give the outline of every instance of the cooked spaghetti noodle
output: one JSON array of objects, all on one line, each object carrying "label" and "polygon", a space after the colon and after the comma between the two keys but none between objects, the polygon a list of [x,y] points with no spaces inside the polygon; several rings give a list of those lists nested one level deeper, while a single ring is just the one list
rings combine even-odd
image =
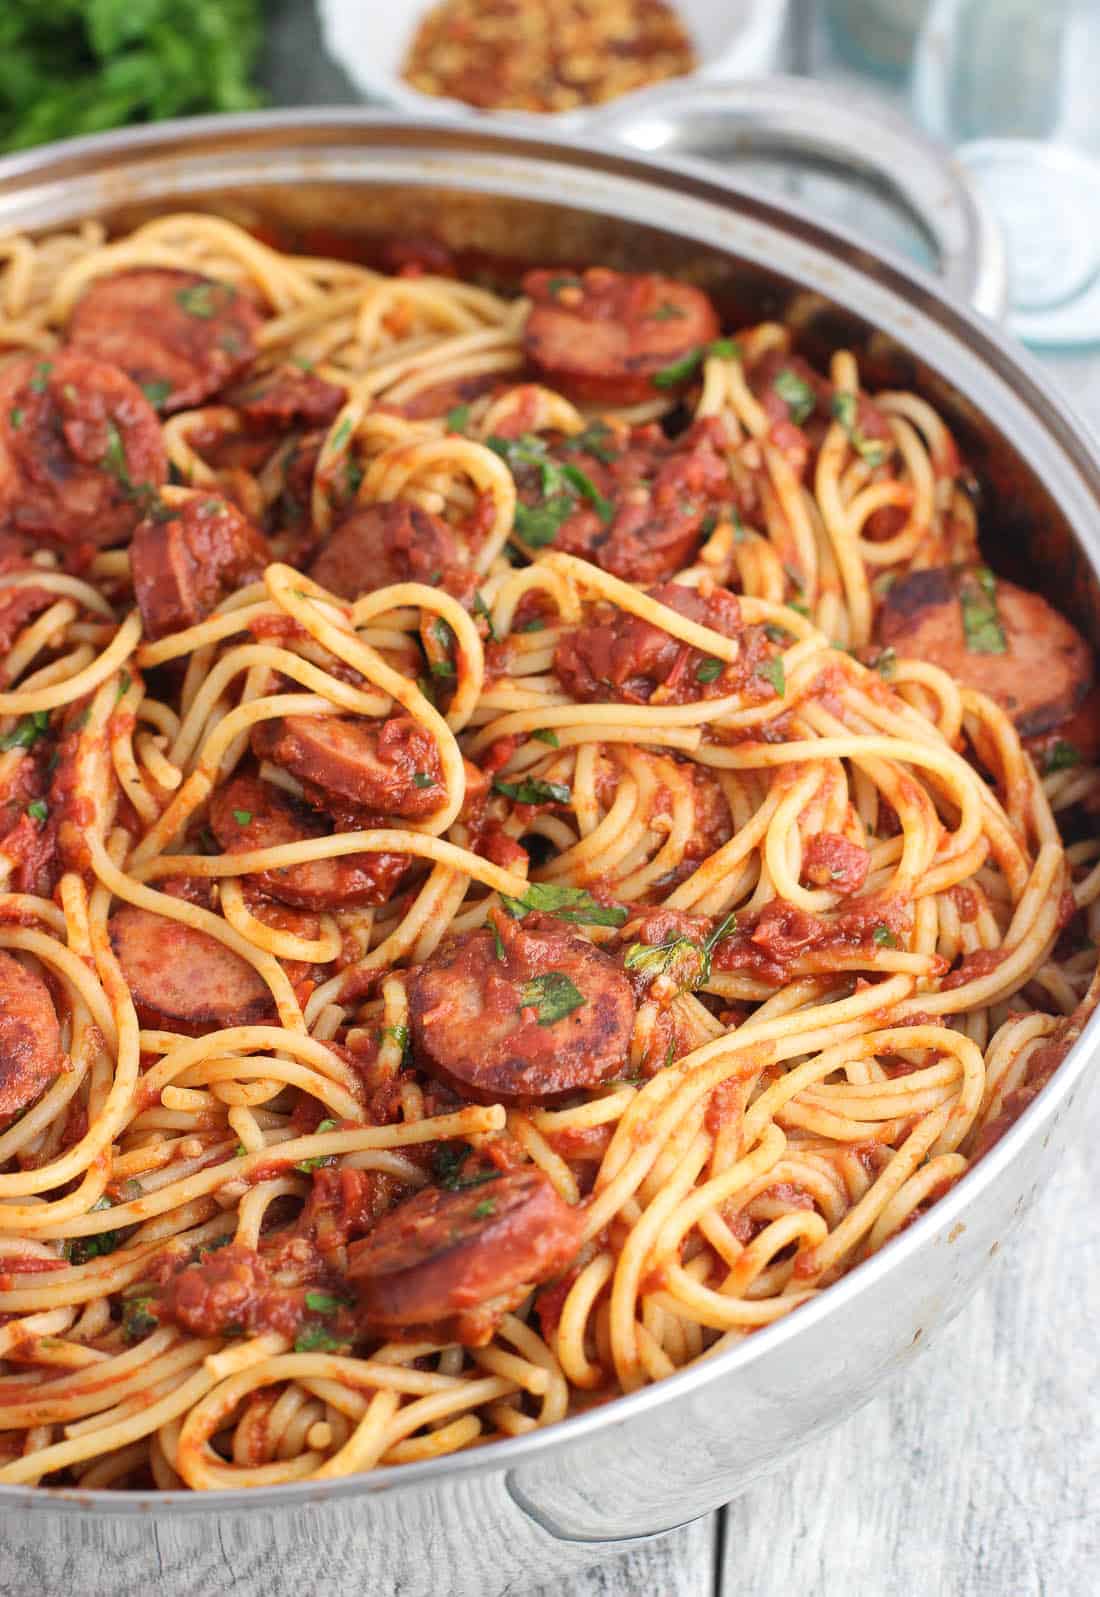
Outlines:
[{"label": "cooked spaghetti noodle", "polygon": [[707,297],[688,285],[602,272],[533,272],[516,300],[409,263],[400,275],[278,252],[225,220],[187,213],[109,242],[101,230],[0,244],[0,801],[0,1482],[206,1489],[332,1476],[437,1456],[545,1425],[726,1348],[801,1306],[897,1235],[967,1171],[1049,1077],[1088,1015],[1100,922],[1100,849],[1081,820],[1100,803],[1090,651],[1053,609],[981,565],[978,521],[947,426],[916,394],[865,392],[850,353],[814,372],[773,323],[723,337]]}]

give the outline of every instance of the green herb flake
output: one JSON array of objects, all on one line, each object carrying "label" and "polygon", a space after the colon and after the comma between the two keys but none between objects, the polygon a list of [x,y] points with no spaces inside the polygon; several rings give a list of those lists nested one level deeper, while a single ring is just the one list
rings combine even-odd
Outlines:
[{"label": "green herb flake", "polygon": [[713,953],[718,944],[736,929],[736,915],[731,911],[700,943],[684,936],[671,937],[658,946],[638,943],[629,945],[624,958],[624,967],[652,980],[660,975],[675,979],[680,994],[704,986],[710,978]]},{"label": "green herb flake", "polygon": [[335,1337],[323,1326],[310,1326],[303,1330],[297,1337],[294,1344],[295,1351],[299,1353],[318,1352],[333,1352],[346,1344]]},{"label": "green herb flake", "polygon": [[445,423],[447,434],[461,434],[465,432],[469,422],[470,414],[470,404],[463,403],[455,406],[447,414]]},{"label": "green herb flake", "polygon": [[13,430],[19,430],[23,424],[24,416],[24,411],[16,406],[9,413],[9,421],[10,425]]},{"label": "green herb flake", "polygon": [[189,316],[204,320],[212,318],[216,313],[216,306],[214,292],[218,285],[208,281],[187,285],[178,290],[175,297],[178,305]]},{"label": "green herb flake", "polygon": [[831,403],[831,414],[844,430],[852,447],[870,467],[874,467],[883,464],[891,450],[884,441],[867,439],[858,426],[858,403],[856,395],[850,392],[839,391],[834,393]]},{"label": "green herb flake", "polygon": [[646,320],[662,322],[678,319],[684,319],[687,314],[683,308],[670,301],[663,301],[647,314]]},{"label": "green herb flake", "polygon": [[560,741],[556,733],[551,729],[536,729],[531,733],[531,737],[553,748],[560,748]]},{"label": "green herb flake", "polygon": [[118,688],[116,695],[116,703],[122,700],[128,693],[132,685],[132,678],[128,670],[123,670],[120,675]]},{"label": "green herb flake", "polygon": [[761,663],[757,669],[757,676],[766,680],[771,684],[777,696],[784,697],[786,690],[784,662],[781,657],[774,657]]},{"label": "green herb flake", "polygon": [[480,1219],[490,1217],[496,1213],[496,1204],[494,1199],[487,1198],[478,1202],[473,1210],[473,1217]]},{"label": "green herb flake", "polygon": [[607,440],[614,437],[613,429],[604,421],[598,420],[588,423],[579,433],[572,435],[559,446],[563,452],[579,452],[586,453],[605,464],[611,464],[618,458],[619,452],[608,444]]},{"label": "green herb flake", "polygon": [[30,749],[48,729],[49,723],[48,711],[37,711],[22,716],[11,730],[0,736],[0,753],[16,748]]},{"label": "green herb flake", "polygon": [[629,916],[626,907],[602,905],[584,889],[551,883],[531,883],[520,899],[502,895],[501,902],[510,916],[519,919],[529,912],[547,913],[569,923],[609,926],[622,926]]},{"label": "green herb flake", "polygon": [[347,442],[352,430],[352,417],[345,417],[330,438],[330,448],[334,451],[338,450]]},{"label": "green herb flake", "polygon": [[534,1009],[539,1026],[551,1026],[583,1005],[586,1001],[569,977],[558,971],[549,971],[526,980],[520,989],[520,1009]]},{"label": "green herb flake", "polygon": [[491,929],[494,942],[495,953],[496,957],[499,962],[505,962],[507,957],[505,947],[498,928],[495,923],[491,923]]},{"label": "green herb flake", "polygon": [[962,574],[959,584],[959,599],[967,652],[987,654],[1003,654],[1007,652],[1007,644],[998,614],[996,579],[992,571],[984,565]]},{"label": "green herb flake", "polygon": [[575,499],[569,495],[557,495],[534,507],[518,502],[515,509],[514,530],[532,548],[546,547],[554,542],[562,525],[574,512],[577,507]]},{"label": "green herb flake", "polygon": [[786,404],[789,418],[795,425],[800,426],[812,415],[816,407],[816,396],[812,386],[790,368],[785,368],[777,374],[772,386],[779,398]]},{"label": "green herb flake", "polygon": [[126,490],[132,490],[133,486],[130,477],[123,439],[119,430],[114,422],[107,422],[108,444],[100,463]]},{"label": "green herb flake", "polygon": [[412,778],[414,786],[420,789],[425,789],[434,785],[435,779],[430,773],[418,771],[414,773]]},{"label": "green herb flake", "polygon": [[44,800],[39,799],[29,803],[26,807],[26,814],[41,823],[45,823],[48,817],[48,806]]},{"label": "green herb flake", "polygon": [[786,648],[794,641],[793,636],[785,627],[772,623],[767,623],[764,628],[765,634],[770,641],[781,647]]},{"label": "green herb flake", "polygon": [[875,660],[874,665],[875,670],[885,681],[893,681],[897,674],[897,657],[895,648],[891,646],[881,650]]},{"label": "green herb flake", "polygon": [[489,639],[493,642],[500,642],[499,636],[494,625],[491,612],[482,594],[478,590],[475,594],[473,606],[474,613],[485,621],[487,626]]},{"label": "green herb flake", "polygon": [[592,504],[601,520],[606,525],[613,521],[615,512],[613,504],[601,495],[589,476],[576,466],[568,464],[560,468],[562,476],[585,498]]},{"label": "green herb flake", "polygon": [[438,660],[430,663],[430,670],[433,676],[447,678],[456,676],[456,671],[454,665],[448,660]]},{"label": "green herb flake", "polygon": [[872,932],[872,940],[877,946],[887,948],[896,948],[900,946],[898,938],[889,927],[884,924],[878,924]]},{"label": "green herb flake", "polygon": [[524,778],[514,783],[500,779],[493,780],[493,789],[518,803],[535,805],[549,803],[568,804],[571,800],[571,788],[565,784],[550,782],[535,778]]},{"label": "green herb flake", "polygon": [[1057,740],[1047,752],[1043,764],[1043,774],[1049,774],[1073,768],[1081,763],[1082,756],[1076,746],[1066,740]]},{"label": "green herb flake", "polygon": [[580,278],[574,275],[558,275],[550,278],[547,282],[546,287],[548,295],[554,299],[558,298],[563,289],[571,287],[582,289],[583,285]]},{"label": "green herb flake", "polygon": [[405,1025],[383,1026],[380,1035],[382,1040],[390,1039],[401,1049],[402,1053],[408,1048],[410,1040],[409,1028]]},{"label": "green herb flake", "polygon": [[342,1300],[328,1293],[317,1291],[307,1291],[304,1300],[306,1308],[310,1311],[325,1316],[336,1315],[345,1305]]},{"label": "green herb flake", "polygon": [[722,674],[724,662],[714,657],[708,657],[701,661],[696,670],[696,680],[702,683],[709,683],[717,679]]},{"label": "green herb flake", "polygon": [[235,821],[239,826],[244,827],[248,826],[253,819],[253,815],[251,811],[240,809],[234,809],[232,813]]},{"label": "green herb flake", "polygon": [[473,1149],[464,1142],[452,1144],[443,1144],[438,1147],[433,1158],[433,1173],[437,1185],[446,1190],[460,1190],[481,1185],[499,1178],[500,1173],[497,1169],[479,1170],[472,1177],[463,1178],[461,1172]]},{"label": "green herb flake", "polygon": [[528,634],[535,633],[545,630],[546,624],[544,620],[536,618],[513,628],[517,634]]},{"label": "green herb flake", "polygon": [[160,380],[151,380],[140,385],[143,393],[153,407],[158,408],[165,404],[169,398],[173,387],[168,381]]},{"label": "green herb flake", "polygon": [[143,1294],[138,1296],[126,1298],[123,1305],[122,1328],[124,1339],[129,1343],[135,1343],[143,1339],[159,1328],[159,1320],[151,1311],[151,1306],[154,1301],[153,1294]]},{"label": "green herb flake", "polygon": [[652,377],[653,385],[659,388],[673,387],[690,378],[702,362],[704,353],[703,348],[697,348],[681,359],[655,372]]},{"label": "green herb flake", "polygon": [[35,393],[40,394],[45,392],[52,372],[52,364],[48,362],[42,362],[37,365],[29,382],[30,389]]}]

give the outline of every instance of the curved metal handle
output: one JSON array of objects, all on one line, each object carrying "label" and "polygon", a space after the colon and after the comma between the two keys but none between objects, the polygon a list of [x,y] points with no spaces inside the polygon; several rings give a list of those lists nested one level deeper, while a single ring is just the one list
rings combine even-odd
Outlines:
[{"label": "curved metal handle", "polygon": [[583,136],[607,135],[650,155],[706,158],[709,145],[718,155],[705,161],[712,181],[717,160],[736,161],[770,155],[797,155],[809,162],[852,169],[891,194],[919,222],[936,250],[939,273],[948,289],[990,318],[999,319],[1006,310],[1008,281],[1004,247],[996,221],[969,174],[946,151],[874,96],[797,77],[775,77],[737,82],[694,81],[681,87],[661,88],[633,96],[629,105],[610,108],[584,123]]}]

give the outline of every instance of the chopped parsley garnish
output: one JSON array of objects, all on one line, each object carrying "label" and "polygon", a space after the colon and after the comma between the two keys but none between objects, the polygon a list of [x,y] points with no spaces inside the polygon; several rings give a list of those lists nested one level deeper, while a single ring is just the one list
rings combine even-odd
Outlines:
[{"label": "chopped parsley garnish", "polygon": [[430,773],[418,771],[414,773],[412,778],[414,786],[420,789],[424,789],[434,785],[435,779]]},{"label": "chopped parsley garnish", "polygon": [[[70,1239],[65,1242],[62,1250],[66,1259],[74,1265],[81,1265],[96,1257],[110,1254],[118,1248],[122,1240],[123,1232],[119,1231],[107,1231],[85,1237]],[[103,1195],[92,1207],[91,1213],[113,1207],[110,1199]]]},{"label": "chopped parsley garnish", "polygon": [[581,452],[589,454],[605,464],[610,464],[618,458],[618,452],[605,441],[614,436],[613,429],[604,421],[597,420],[591,422],[580,432],[571,436],[560,445],[563,452]]},{"label": "chopped parsley garnish", "polygon": [[491,928],[494,941],[496,958],[501,962],[506,961],[506,951],[498,928],[495,923],[491,923]]},{"label": "chopped parsley garnish", "polygon": [[789,418],[795,425],[801,426],[813,413],[816,407],[816,396],[812,386],[790,368],[784,368],[777,375],[773,383],[773,389],[778,396],[787,406]]},{"label": "chopped parsley garnish", "polygon": [[526,634],[535,633],[545,630],[546,622],[540,618],[535,618],[513,628],[516,633]]},{"label": "chopped parsley garnish", "polygon": [[516,504],[514,523],[515,530],[531,548],[541,548],[553,543],[562,524],[577,508],[575,499],[564,495],[558,495],[533,508],[521,503]]},{"label": "chopped parsley garnish", "polygon": [[114,422],[110,420],[107,424],[108,444],[100,463],[118,480],[123,487],[129,490],[133,487],[130,477],[122,436]]},{"label": "chopped parsley garnish", "polygon": [[13,430],[20,430],[24,419],[24,411],[17,407],[11,410],[9,414],[9,423]]},{"label": "chopped parsley garnish", "polygon": [[163,380],[153,380],[140,385],[145,396],[154,407],[159,407],[167,401],[171,393],[171,384]]},{"label": "chopped parsley garnish", "polygon": [[345,417],[332,436],[330,441],[332,450],[340,449],[347,440],[352,430],[352,417]]},{"label": "chopped parsley garnish", "polygon": [[992,571],[983,566],[964,573],[960,579],[959,598],[967,652],[989,654],[1002,654],[1007,652],[1007,645],[997,610],[996,579]]},{"label": "chopped parsley garnish", "polygon": [[294,1344],[295,1351],[300,1353],[313,1352],[333,1352],[345,1344],[335,1337],[322,1325],[306,1327],[297,1337]]},{"label": "chopped parsley garnish", "polygon": [[547,282],[547,292],[551,298],[557,299],[563,289],[569,287],[582,288],[581,278],[573,275],[562,275],[551,277]]},{"label": "chopped parsley garnish", "polygon": [[246,827],[251,823],[253,816],[251,811],[239,809],[234,809],[232,813],[235,821],[240,827]]},{"label": "chopped parsley garnish", "polygon": [[52,364],[48,362],[42,362],[37,365],[29,382],[29,386],[32,391],[39,394],[45,392],[52,369]]},{"label": "chopped parsley garnish", "polygon": [[763,662],[758,666],[756,675],[769,682],[779,698],[785,696],[786,689],[784,664],[781,657],[774,657]]},{"label": "chopped parsley garnish", "polygon": [[1066,740],[1057,740],[1051,748],[1047,751],[1043,765],[1044,774],[1050,774],[1075,767],[1081,763],[1081,755],[1076,746]]},{"label": "chopped parsley garnish", "polygon": [[486,621],[489,639],[493,642],[499,642],[499,636],[495,628],[490,610],[480,591],[476,591],[474,598],[473,608],[475,614]]},{"label": "chopped parsley garnish", "polygon": [[48,730],[49,716],[47,711],[36,711],[21,717],[11,730],[0,736],[0,752],[5,752],[14,748],[30,749],[39,738]]},{"label": "chopped parsley garnish", "polygon": [[129,1343],[134,1343],[143,1339],[159,1328],[159,1320],[149,1311],[154,1299],[153,1294],[144,1294],[124,1299],[122,1322],[123,1338]]},{"label": "chopped parsley garnish", "polygon": [[549,971],[524,981],[520,991],[520,1005],[523,1009],[534,1008],[539,1026],[551,1026],[585,1004],[585,999],[568,976],[558,971]]},{"label": "chopped parsley garnish", "polygon": [[312,1312],[327,1316],[337,1314],[341,1308],[345,1306],[342,1300],[328,1293],[310,1290],[306,1292],[304,1300],[306,1308]]},{"label": "chopped parsley garnish", "polygon": [[676,319],[685,319],[686,313],[683,308],[670,301],[663,301],[649,313],[646,319],[661,322]]},{"label": "chopped parsley garnish", "polygon": [[781,647],[788,647],[793,641],[793,636],[785,627],[772,623],[767,623],[764,628],[765,634],[769,640]]},{"label": "chopped parsley garnish", "polygon": [[486,1218],[495,1214],[496,1208],[495,1200],[487,1198],[478,1202],[473,1211],[474,1218]]},{"label": "chopped parsley garnish", "polygon": [[537,505],[516,504],[515,531],[532,547],[543,547],[553,542],[562,524],[577,509],[580,498],[588,499],[605,525],[614,518],[614,505],[601,494],[586,472],[571,464],[560,464],[549,457],[545,442],[538,435],[527,433],[514,440],[491,434],[486,444],[508,464],[514,475],[525,466],[539,472],[541,500]]},{"label": "chopped parsley garnish", "polygon": [[119,684],[116,696],[116,703],[126,696],[132,685],[132,678],[128,670],[123,670],[120,675]]},{"label": "chopped parsley garnish", "polygon": [[463,1178],[461,1171],[473,1150],[468,1144],[460,1142],[455,1144],[444,1144],[438,1147],[433,1159],[433,1172],[437,1184],[447,1190],[461,1190],[481,1185],[499,1178],[501,1172],[495,1169],[480,1170],[471,1176]]},{"label": "chopped parsley garnish", "polygon": [[698,666],[695,673],[697,681],[704,683],[709,683],[715,680],[721,675],[723,668],[723,662],[715,657],[707,657]]},{"label": "chopped parsley garnish", "polygon": [[884,680],[891,681],[895,679],[897,672],[897,660],[896,651],[892,645],[880,651],[874,662],[874,669]]},{"label": "chopped parsley garnish", "polygon": [[536,729],[531,734],[532,738],[544,743],[553,748],[558,748],[560,744],[557,734],[551,729]]},{"label": "chopped parsley garnish", "polygon": [[400,1048],[403,1052],[409,1047],[410,1033],[406,1025],[384,1026],[380,1034],[383,1041],[387,1038],[392,1039]]},{"label": "chopped parsley garnish", "polygon": [[679,992],[691,991],[705,985],[710,978],[713,953],[718,944],[736,929],[736,914],[730,911],[701,944],[684,936],[671,937],[659,945],[636,943],[629,945],[624,958],[624,968],[637,972],[651,980],[659,976],[676,976]]},{"label": "chopped parsley garnish", "polygon": [[44,800],[39,799],[29,803],[26,807],[26,814],[41,823],[45,823],[48,817],[48,807]]},{"label": "chopped parsley garnish", "polygon": [[469,404],[464,403],[455,406],[447,413],[445,425],[447,433],[464,433],[469,422],[470,412]]},{"label": "chopped parsley garnish", "polygon": [[896,948],[900,947],[898,938],[889,927],[884,924],[878,924],[872,932],[872,940],[877,946],[887,948]]},{"label": "chopped parsley garnish", "polygon": [[210,319],[216,314],[216,306],[214,296],[215,284],[208,282],[187,285],[177,291],[176,300],[181,308],[187,315],[200,319]]},{"label": "chopped parsley garnish", "polygon": [[[294,1168],[303,1173],[310,1173],[314,1170],[331,1165],[335,1162],[335,1155],[318,1155],[303,1160],[295,1164]],[[337,1125],[337,1121],[330,1119],[321,1121],[315,1129],[314,1135],[333,1130]]]},{"label": "chopped parsley garnish", "polygon": [[858,426],[858,402],[855,394],[848,392],[835,392],[831,402],[831,413],[846,433],[852,447],[870,467],[882,465],[890,452],[889,446],[882,440],[868,440]]},{"label": "chopped parsley garnish", "polygon": [[517,919],[532,911],[547,913],[569,923],[611,926],[621,926],[629,916],[626,907],[602,905],[584,889],[549,883],[531,883],[521,898],[514,898],[502,894],[501,901],[508,914]]},{"label": "chopped parsley garnish", "polygon": [[430,668],[432,675],[440,677],[452,677],[456,675],[456,671],[454,665],[448,660],[438,660],[431,663]]},{"label": "chopped parsley garnish", "polygon": [[707,357],[734,358],[740,353],[735,339],[722,338],[704,346],[699,346],[677,361],[657,371],[652,377],[653,384],[660,388],[675,386],[690,377]]},{"label": "chopped parsley garnish", "polygon": [[566,804],[571,801],[571,788],[565,784],[550,782],[535,778],[525,778],[514,783],[499,779],[494,780],[493,785],[494,790],[518,803],[529,804],[557,803]]}]

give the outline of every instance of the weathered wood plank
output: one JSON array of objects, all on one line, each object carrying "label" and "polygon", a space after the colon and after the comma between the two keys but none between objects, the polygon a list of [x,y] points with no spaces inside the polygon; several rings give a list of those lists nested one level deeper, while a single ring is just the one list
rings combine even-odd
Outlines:
[{"label": "weathered wood plank", "polygon": [[718,1517],[712,1514],[656,1542],[642,1544],[627,1557],[596,1566],[571,1580],[549,1582],[522,1597],[709,1597],[715,1591]]}]

